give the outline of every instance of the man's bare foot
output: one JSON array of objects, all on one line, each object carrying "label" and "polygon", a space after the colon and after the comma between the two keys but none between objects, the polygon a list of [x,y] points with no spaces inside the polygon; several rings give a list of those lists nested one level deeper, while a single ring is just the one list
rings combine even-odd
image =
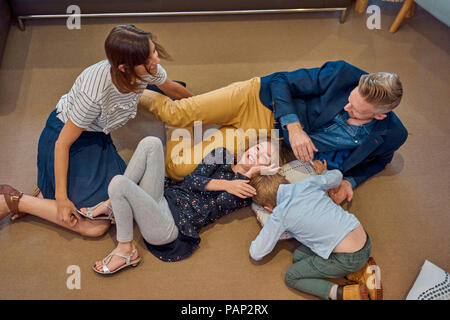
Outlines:
[{"label": "man's bare foot", "polygon": [[110,208],[111,206],[110,200],[106,200],[108,201],[105,201],[96,205],[96,206],[89,208],[81,208],[80,211],[84,214],[88,214],[88,209],[91,209],[92,213],[92,217],[96,217],[102,215],[109,216],[111,213],[112,212]]},{"label": "man's bare foot", "polygon": [[[111,272],[115,271],[126,263],[125,259],[119,256],[115,255],[113,255],[109,262],[106,265],[110,271]],[[123,244],[119,243],[118,247],[111,252],[113,252],[119,254],[123,256],[129,256],[135,248],[135,246],[133,245],[127,244]],[[95,269],[100,272],[103,272],[103,266],[102,261],[97,261],[95,264]],[[139,253],[138,255],[137,249],[130,260],[132,262],[137,259],[139,258]]]}]

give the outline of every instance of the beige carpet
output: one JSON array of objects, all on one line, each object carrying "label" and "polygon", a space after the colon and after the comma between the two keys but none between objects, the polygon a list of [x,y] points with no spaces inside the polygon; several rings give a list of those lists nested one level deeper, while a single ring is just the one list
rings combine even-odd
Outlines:
[{"label": "beige carpet", "polygon": [[[337,13],[242,16],[82,20],[82,30],[67,30],[64,19],[42,22],[28,22],[25,33],[12,26],[0,70],[0,183],[8,183],[28,193],[33,191],[36,179],[36,155],[38,138],[47,117],[61,96],[69,90],[78,74],[86,67],[104,58],[103,42],[110,29],[117,24],[132,23],[157,35],[159,40],[177,61],[163,64],[171,78],[186,81],[193,92],[199,94],[237,81],[278,71],[321,66],[325,61],[343,59],[369,72],[388,71],[399,73],[403,82],[405,94],[397,113],[409,131],[409,138],[385,170],[358,188],[349,210],[356,214],[372,237],[373,255],[380,266],[386,299],[404,299],[426,258],[449,272],[450,268],[449,242],[450,171],[447,167],[450,153],[449,97],[449,28],[418,7],[414,17],[405,21],[396,34],[387,32],[399,6],[382,4],[382,30],[366,29],[366,16],[351,12],[345,24],[339,24]],[[188,259],[175,263],[163,263],[145,250],[138,232],[137,240],[144,263],[136,269],[128,270],[109,278],[102,278],[90,269],[94,261],[105,256],[115,245],[115,228],[99,239],[88,239],[30,216],[12,224],[7,217],[0,222],[0,299],[316,299],[288,288],[284,282],[284,273],[291,263],[291,253],[298,244],[295,240],[281,241],[272,254],[257,264],[249,259],[248,248],[260,229],[249,208],[235,212],[203,230],[200,248]],[[138,117],[112,135],[121,154],[127,162],[140,139],[148,135],[164,136],[163,125],[149,113],[141,112]],[[77,264],[81,269],[81,290],[68,290],[66,268]]]}]

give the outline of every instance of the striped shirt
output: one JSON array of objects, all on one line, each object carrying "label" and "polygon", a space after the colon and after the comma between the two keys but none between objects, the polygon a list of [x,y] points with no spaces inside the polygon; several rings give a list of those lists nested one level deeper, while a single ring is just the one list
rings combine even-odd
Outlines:
[{"label": "striped shirt", "polygon": [[69,93],[62,96],[57,105],[57,117],[65,123],[69,118],[77,126],[87,131],[94,131],[108,133],[123,126],[126,122],[136,116],[138,102],[147,84],[162,85],[167,79],[167,74],[163,67],[158,64],[157,73],[154,75],[147,75],[142,77],[144,82],[137,80],[139,87],[139,92],[120,93],[112,81],[110,70],[110,65],[108,60],[103,60],[85,69],[77,78]]}]

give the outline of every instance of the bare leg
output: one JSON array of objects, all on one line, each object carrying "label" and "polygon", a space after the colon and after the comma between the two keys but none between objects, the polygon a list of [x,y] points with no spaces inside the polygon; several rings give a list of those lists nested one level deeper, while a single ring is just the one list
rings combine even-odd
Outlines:
[{"label": "bare leg", "polygon": [[[87,219],[81,219],[72,227],[60,221],[57,214],[56,200],[43,199],[26,195],[24,194],[20,200],[19,205],[19,211],[22,212],[33,215],[63,227],[78,233],[84,236],[95,237],[101,236],[110,228],[110,221],[94,221]],[[0,196],[0,219],[2,219],[8,215],[9,211],[4,196]]]},{"label": "bare leg", "polygon": [[[11,216],[11,220],[14,221],[23,217],[27,214],[26,213],[20,212],[17,214],[15,214]],[[40,188],[36,188],[36,189],[33,193],[32,196],[36,197],[40,199],[44,199],[44,198],[41,191],[38,189]],[[40,192],[37,194],[35,194],[36,190],[37,190]]]}]

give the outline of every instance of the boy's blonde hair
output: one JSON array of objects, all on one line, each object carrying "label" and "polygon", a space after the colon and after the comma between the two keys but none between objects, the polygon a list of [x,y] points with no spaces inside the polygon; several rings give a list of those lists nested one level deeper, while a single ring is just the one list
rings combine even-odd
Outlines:
[{"label": "boy's blonde hair", "polygon": [[276,205],[277,197],[277,193],[278,189],[281,184],[287,184],[291,183],[282,175],[278,173],[272,175],[256,175],[250,179],[250,185],[256,189],[256,195],[252,197],[253,202],[263,207],[268,206],[274,208]]},{"label": "boy's blonde hair", "polygon": [[382,113],[386,113],[391,111],[400,104],[403,92],[402,84],[398,75],[393,73],[381,72],[361,75],[358,87],[359,92],[366,102],[375,104],[375,111]]}]

